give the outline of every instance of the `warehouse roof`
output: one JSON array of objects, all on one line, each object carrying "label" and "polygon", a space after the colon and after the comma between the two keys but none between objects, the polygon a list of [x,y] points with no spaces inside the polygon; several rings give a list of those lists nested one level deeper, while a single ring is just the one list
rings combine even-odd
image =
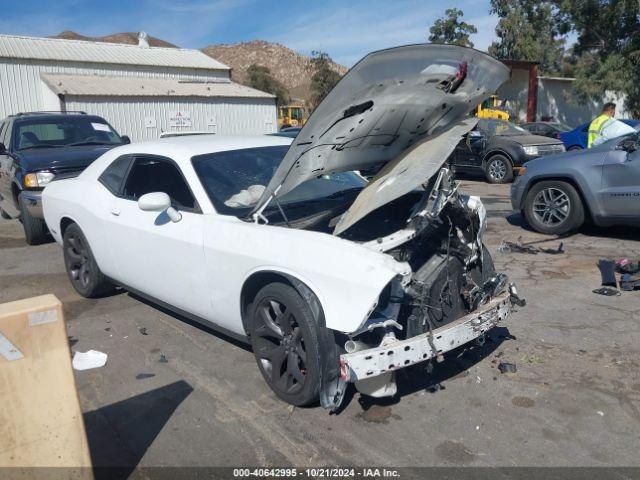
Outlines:
[{"label": "warehouse roof", "polygon": [[157,47],[144,47],[136,45],[120,44],[79,40],[61,39],[5,35],[0,35],[0,57],[9,58],[64,61],[135,65],[223,70],[229,70],[229,67],[217,61],[198,50]]},{"label": "warehouse roof", "polygon": [[92,96],[146,96],[179,97],[233,97],[256,98],[274,98],[276,96],[229,81],[215,82],[200,82],[163,78],[148,78],[113,76],[81,75],[42,74],[42,78],[45,82],[56,94]]}]

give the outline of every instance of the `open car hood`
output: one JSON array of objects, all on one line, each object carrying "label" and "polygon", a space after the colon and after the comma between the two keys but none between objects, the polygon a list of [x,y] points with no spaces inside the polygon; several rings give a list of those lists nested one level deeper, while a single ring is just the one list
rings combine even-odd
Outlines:
[{"label": "open car hood", "polygon": [[[458,125],[466,114],[494,92],[509,76],[509,70],[504,64],[484,53],[473,49],[449,45],[419,44],[393,48],[368,54],[351,69],[317,107],[292,144],[257,204],[254,213],[262,209],[271,197],[283,195],[305,181],[329,173],[363,169],[386,164],[410,148],[428,144],[429,139],[441,138],[437,148],[424,147],[419,150],[425,161],[442,165],[453,150],[461,136],[474,126]],[[415,169],[421,165],[413,156],[407,163],[409,171],[401,171],[404,179],[403,188],[379,188],[374,196],[369,185],[359,196],[375,198],[376,206],[383,205],[426,182],[438,169],[432,166],[421,173],[430,175],[426,178]],[[362,206],[362,200],[358,197],[354,203],[359,214],[347,212],[338,225],[335,234],[346,229],[373,209]],[[457,125],[448,136],[443,134]],[[394,181],[387,179],[387,186]]]}]

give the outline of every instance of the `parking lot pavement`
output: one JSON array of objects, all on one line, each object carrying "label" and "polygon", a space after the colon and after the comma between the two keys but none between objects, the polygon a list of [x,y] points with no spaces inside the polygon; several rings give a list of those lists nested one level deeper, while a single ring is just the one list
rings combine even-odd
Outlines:
[{"label": "parking lot pavement", "polygon": [[[314,465],[407,466],[434,465],[565,466],[640,465],[638,450],[640,426],[640,292],[625,292],[619,297],[602,297],[591,292],[601,284],[596,262],[603,257],[640,256],[640,229],[588,229],[564,240],[565,255],[498,253],[500,241],[518,239],[554,248],[560,241],[522,229],[520,215],[511,215],[507,187],[466,180],[462,189],[483,197],[490,217],[486,239],[499,271],[508,273],[528,302],[481,346],[453,353],[429,375],[419,368],[399,374],[399,397],[386,401],[368,402],[355,392],[339,415],[331,415],[321,407],[292,409],[275,398],[261,378],[250,350],[124,293],[97,300],[83,299],[72,290],[64,272],[61,249],[53,243],[27,248],[19,223],[0,220],[0,302],[52,292],[63,301],[73,351],[99,350],[109,355],[105,367],[75,373],[95,465],[163,466]],[[509,362],[517,364],[516,374],[500,374],[498,363]]]}]

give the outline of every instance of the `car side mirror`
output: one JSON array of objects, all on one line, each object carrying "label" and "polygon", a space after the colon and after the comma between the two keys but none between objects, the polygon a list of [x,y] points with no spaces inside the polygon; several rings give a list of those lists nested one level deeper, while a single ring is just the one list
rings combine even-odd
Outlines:
[{"label": "car side mirror", "polygon": [[627,151],[625,152],[631,153],[635,152],[637,149],[637,145],[635,140],[623,140],[617,147],[617,149]]},{"label": "car side mirror", "polygon": [[122,135],[121,138],[124,145],[132,143],[130,137],[126,135]]},{"label": "car side mirror", "polygon": [[171,206],[171,199],[165,192],[153,192],[142,195],[138,200],[138,206],[142,211],[162,212],[166,212],[167,215],[174,223],[180,221],[182,217],[181,213]]},{"label": "car side mirror", "polygon": [[5,154],[7,150],[4,144],[2,143],[0,143],[0,154]]}]

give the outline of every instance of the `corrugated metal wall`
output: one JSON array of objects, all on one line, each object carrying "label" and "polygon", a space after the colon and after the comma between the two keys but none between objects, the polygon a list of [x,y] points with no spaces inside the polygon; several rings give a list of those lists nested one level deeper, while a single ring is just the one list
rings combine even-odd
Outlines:
[{"label": "corrugated metal wall", "polygon": [[[122,134],[130,135],[132,141],[155,140],[164,131],[187,131],[191,130],[208,131],[223,135],[250,135],[272,133],[277,131],[276,111],[274,99],[211,98],[213,99],[196,98],[116,97],[96,97],[68,96],[66,100],[67,110],[81,110],[104,117]],[[176,111],[189,112],[191,121],[191,127],[170,127],[169,120],[171,113]],[[156,127],[146,127],[146,123],[151,117]]]},{"label": "corrugated metal wall", "polygon": [[23,111],[35,111],[44,109],[43,105],[42,84],[40,73],[72,74],[87,75],[95,74],[100,75],[135,76],[146,77],[170,77],[184,79],[198,80],[229,79],[226,71],[165,67],[79,63],[26,60],[16,60],[4,58],[0,58],[0,120],[8,115]]}]

